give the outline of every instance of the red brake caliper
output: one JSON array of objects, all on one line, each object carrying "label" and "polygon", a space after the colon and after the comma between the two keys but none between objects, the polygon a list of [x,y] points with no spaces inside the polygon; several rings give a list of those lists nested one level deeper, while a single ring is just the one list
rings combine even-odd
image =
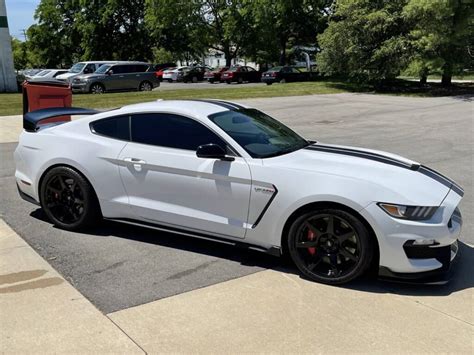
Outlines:
[{"label": "red brake caliper", "polygon": [[[309,229],[307,235],[308,240],[310,241],[314,240],[316,236],[313,232],[313,231]],[[311,255],[314,255],[316,253],[316,249],[315,247],[312,247],[308,248],[308,250]]]}]

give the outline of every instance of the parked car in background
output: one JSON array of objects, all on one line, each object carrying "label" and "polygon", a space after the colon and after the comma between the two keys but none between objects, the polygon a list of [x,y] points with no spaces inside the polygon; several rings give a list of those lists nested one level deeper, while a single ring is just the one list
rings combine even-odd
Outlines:
[{"label": "parked car in background", "polygon": [[46,69],[41,71],[29,79],[30,80],[36,81],[45,80],[55,79],[56,77],[60,75],[68,72],[68,70],[64,69]]},{"label": "parked car in background", "polygon": [[172,72],[178,67],[169,67],[171,68],[164,69],[162,75],[162,80],[165,81],[172,82]]},{"label": "parked car in background", "polygon": [[117,62],[119,63],[105,64],[98,69],[95,73],[82,75],[75,77],[72,82],[72,91],[74,92],[99,94],[111,91],[127,91],[131,90],[150,91],[154,88],[159,86],[159,82],[153,70],[150,71],[150,65],[142,62],[127,62],[129,63]]},{"label": "parked car in background", "polygon": [[186,83],[191,82],[195,83],[199,81],[203,81],[206,73],[211,71],[213,69],[212,68],[205,66],[195,66],[186,71],[183,71],[183,74],[177,79]]},{"label": "parked car in background", "polygon": [[163,80],[163,72],[168,69],[175,68],[177,64],[173,63],[162,63],[160,64],[154,64],[152,67],[155,72],[156,77],[161,81]]},{"label": "parked car in background", "polygon": [[228,70],[222,73],[222,81],[225,81],[228,85],[232,82],[242,83],[245,82],[260,82],[261,77],[261,73],[255,69],[251,67],[247,66],[233,66]]},{"label": "parked car in background", "polygon": [[166,70],[163,74],[163,80],[167,80],[169,82],[177,81],[181,79],[184,74],[184,72],[190,69],[190,67],[188,66],[180,66],[182,67],[178,67],[171,70]]},{"label": "parked car in background", "polygon": [[160,82],[163,81],[163,75],[166,70],[171,70],[175,68],[176,67],[165,67],[167,68],[163,68],[155,72],[155,75]]},{"label": "parked car in background", "polygon": [[118,61],[94,61],[90,62],[79,62],[75,64],[65,73],[57,76],[57,79],[65,81],[72,82],[72,79],[80,75],[93,73],[103,65],[113,63]]},{"label": "parked car in background", "polygon": [[23,70],[20,74],[24,76],[26,79],[30,79],[31,78],[43,70],[45,69],[25,69],[27,70]]},{"label": "parked car in background", "polygon": [[230,68],[226,67],[222,67],[211,71],[207,71],[204,75],[204,79],[208,81],[209,83],[220,82],[221,82],[221,77],[223,72],[227,71]]},{"label": "parked car in background", "polygon": [[298,69],[294,67],[288,66],[278,66],[270,69],[262,74],[261,81],[269,85],[276,83],[296,82],[301,81],[305,81],[309,80],[309,72],[303,72]]}]

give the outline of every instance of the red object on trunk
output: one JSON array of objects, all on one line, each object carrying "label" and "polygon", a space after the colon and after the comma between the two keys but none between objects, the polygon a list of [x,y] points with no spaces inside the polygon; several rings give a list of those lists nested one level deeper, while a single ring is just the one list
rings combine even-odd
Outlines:
[{"label": "red object on trunk", "polygon": [[[62,82],[58,80],[50,81],[26,81],[22,84],[23,88],[23,113],[25,113],[45,108],[60,107],[72,107],[72,93],[70,84]],[[69,121],[71,120],[70,116],[59,116],[40,122],[43,124],[58,122]]]}]

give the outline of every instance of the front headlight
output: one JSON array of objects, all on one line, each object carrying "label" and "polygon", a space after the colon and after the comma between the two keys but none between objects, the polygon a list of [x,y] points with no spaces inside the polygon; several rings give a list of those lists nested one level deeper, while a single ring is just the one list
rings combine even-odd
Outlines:
[{"label": "front headlight", "polygon": [[378,206],[382,208],[386,213],[393,217],[398,218],[410,220],[428,220],[432,218],[438,207],[432,206],[408,206],[400,205],[385,203],[378,203]]}]

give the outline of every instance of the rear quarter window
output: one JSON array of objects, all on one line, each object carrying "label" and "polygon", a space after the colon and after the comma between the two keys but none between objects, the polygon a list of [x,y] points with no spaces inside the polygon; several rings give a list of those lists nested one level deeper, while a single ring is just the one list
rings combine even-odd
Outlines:
[{"label": "rear quarter window", "polygon": [[119,116],[103,119],[96,121],[90,123],[90,127],[92,132],[96,134],[110,138],[129,141],[130,139],[130,134],[129,115]]}]

